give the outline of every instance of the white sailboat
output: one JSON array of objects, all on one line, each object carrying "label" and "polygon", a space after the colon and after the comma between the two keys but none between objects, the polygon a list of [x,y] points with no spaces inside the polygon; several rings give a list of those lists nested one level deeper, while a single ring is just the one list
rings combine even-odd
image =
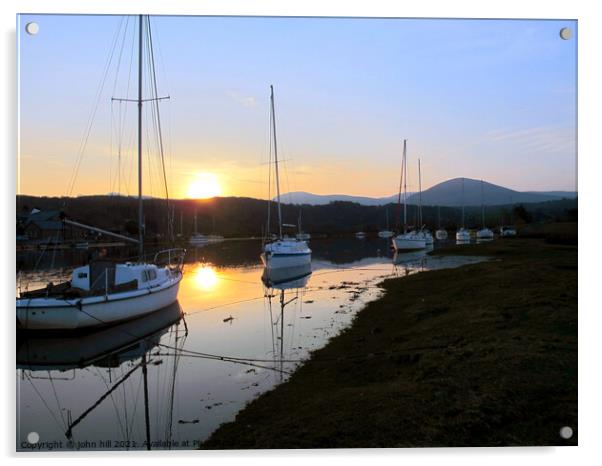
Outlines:
[{"label": "white sailboat", "polygon": [[393,246],[396,251],[404,251],[424,249],[426,246],[426,242],[424,237],[414,230],[408,231],[407,224],[407,172],[406,149],[407,140],[404,139],[403,151],[401,169],[400,185],[398,197],[398,212],[400,208],[402,183],[403,183],[403,227],[402,232],[393,238],[392,242]]},{"label": "white sailboat", "polygon": [[388,209],[385,209],[386,223],[386,229],[378,232],[378,236],[381,238],[390,238],[395,234],[389,228],[389,222]]},{"label": "white sailboat", "polygon": [[[276,128],[275,108],[273,86],[270,86],[270,94],[271,126],[274,144],[275,175],[276,179],[278,223],[278,236],[273,240],[269,240],[264,244],[261,259],[268,272],[275,269],[301,266],[307,264],[311,264],[311,250],[305,241],[283,236],[283,226],[290,226],[294,227],[294,225],[287,225],[282,223],[278,162]],[[270,231],[270,201],[268,201],[268,213],[267,238],[271,238]]]},{"label": "white sailboat", "polygon": [[465,244],[470,242],[470,232],[465,228],[464,221],[465,214],[464,213],[464,178],[462,178],[462,208],[461,213],[462,211],[461,227],[456,233],[456,239],[457,243],[461,244]]},{"label": "white sailboat", "polygon": [[425,246],[432,246],[434,243],[434,239],[432,235],[428,229],[427,229],[423,223],[422,199],[421,184],[421,167],[420,158],[418,159],[419,181],[419,220],[418,224],[420,225],[420,231],[417,233],[425,240]]},{"label": "white sailboat", "polygon": [[440,210],[440,206],[438,206],[438,228],[435,233],[435,236],[437,240],[443,241],[448,239],[448,234],[446,230],[442,228],[441,227]]},{"label": "white sailboat", "polygon": [[[163,308],[176,301],[182,275],[183,255],[185,251],[180,249],[171,249],[157,253],[152,262],[144,262],[144,227],[142,179],[142,104],[150,100],[156,104],[160,98],[155,95],[150,98],[143,98],[142,86],[143,52],[143,30],[146,29],[147,41],[151,41],[149,17],[140,15],[138,25],[138,96],[135,101],[138,105],[138,240],[127,239],[138,244],[140,261],[117,264],[106,260],[93,262],[74,269],[70,281],[57,285],[49,284],[46,288],[22,293],[16,301],[17,328],[28,330],[71,330],[104,326],[136,318]],[[97,229],[107,235],[112,233]],[[152,54],[152,49],[144,52]],[[158,116],[158,105],[155,109]]]},{"label": "white sailboat", "polygon": [[196,232],[198,231],[197,226],[197,215],[195,211],[194,220],[194,231],[195,233],[191,236],[189,240],[189,244],[200,247],[200,246],[204,246],[210,243],[214,243],[223,241],[225,237],[218,235],[212,235],[214,234],[208,235],[203,234]]},{"label": "white sailboat", "polygon": [[299,240],[307,240],[311,239],[311,235],[307,232],[303,232],[301,224],[301,208],[299,212],[298,225],[298,232],[295,237]]},{"label": "white sailboat", "polygon": [[482,203],[481,207],[482,219],[482,227],[478,232],[477,230],[476,236],[477,240],[482,241],[489,241],[494,239],[494,235],[493,231],[485,226],[485,212],[484,201],[483,180],[481,180],[481,193]]}]

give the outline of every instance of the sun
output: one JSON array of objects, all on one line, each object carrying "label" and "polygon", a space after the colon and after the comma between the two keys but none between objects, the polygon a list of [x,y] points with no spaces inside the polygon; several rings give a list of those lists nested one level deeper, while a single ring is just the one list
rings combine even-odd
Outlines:
[{"label": "sun", "polygon": [[198,199],[207,199],[221,195],[222,191],[219,181],[216,175],[208,172],[201,172],[196,175],[194,179],[190,184],[188,188],[187,194],[189,198]]}]

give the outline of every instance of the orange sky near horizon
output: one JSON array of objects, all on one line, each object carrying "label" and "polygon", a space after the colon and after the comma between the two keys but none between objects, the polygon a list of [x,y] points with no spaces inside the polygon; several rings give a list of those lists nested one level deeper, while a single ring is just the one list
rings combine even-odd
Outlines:
[{"label": "orange sky near horizon", "polygon": [[[264,199],[275,195],[274,187],[268,190],[270,84],[274,89],[282,193],[294,191],[374,197],[392,196],[398,192],[403,137],[408,139],[408,191],[418,190],[418,156],[421,160],[423,190],[446,180],[462,177],[482,180],[519,191],[576,190],[576,41],[562,41],[557,32],[563,27],[578,25],[567,20],[473,20],[190,17],[152,16],[158,55],[156,89],[145,79],[142,94],[170,96],[158,104],[170,198],[188,198],[193,192],[202,197],[218,190],[221,196],[243,196]],[[71,196],[115,193],[137,195],[136,106],[132,102],[113,100],[134,94],[136,73],[130,73],[136,35],[135,21],[123,16],[67,15],[22,15],[22,25],[33,19],[41,24],[39,35],[18,34],[19,98],[18,193],[42,196]],[[157,197],[165,196],[152,105],[143,104],[143,195]],[[210,174],[219,189],[198,184],[199,173]]]}]

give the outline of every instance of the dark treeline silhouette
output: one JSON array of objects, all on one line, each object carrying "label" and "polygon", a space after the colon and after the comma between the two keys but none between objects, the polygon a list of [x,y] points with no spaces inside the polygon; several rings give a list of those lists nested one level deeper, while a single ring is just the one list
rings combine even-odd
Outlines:
[{"label": "dark treeline silhouette", "polygon": [[[196,214],[198,232],[208,234],[218,234],[228,238],[241,237],[261,237],[266,230],[267,214],[267,201],[249,198],[225,197],[206,200],[170,200],[170,210],[175,234],[185,238],[194,233],[194,219]],[[368,206],[341,201],[319,206],[282,204],[283,222],[296,225],[301,211],[303,230],[312,234],[340,235],[361,231],[373,233],[386,227],[386,216],[388,211],[390,229],[395,230],[399,225],[397,204],[378,206]],[[17,197],[17,212],[27,212],[33,209],[63,211],[68,218],[111,231],[133,235],[137,233],[137,199],[118,196],[88,196],[72,198],[40,197],[21,195]],[[530,204],[491,206],[485,209],[485,224],[491,228],[506,224],[541,222],[577,221],[577,199],[564,199]],[[144,199],[144,207],[147,236],[167,239],[168,226],[166,201],[161,199]],[[423,206],[423,224],[434,231],[438,226],[454,231],[461,224],[461,209],[456,207]],[[481,227],[481,206],[465,207],[465,224],[468,229]],[[408,205],[407,212],[408,225],[416,225],[418,210],[416,205]],[[277,207],[272,203],[271,220],[271,232],[277,232]]]}]

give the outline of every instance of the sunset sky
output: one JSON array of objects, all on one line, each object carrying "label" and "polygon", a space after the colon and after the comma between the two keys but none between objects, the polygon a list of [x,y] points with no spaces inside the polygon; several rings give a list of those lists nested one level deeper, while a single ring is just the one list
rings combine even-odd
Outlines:
[{"label": "sunset sky", "polygon": [[[417,157],[421,158],[424,188],[457,176],[481,179],[518,190],[576,190],[576,21],[284,18],[152,17],[152,23],[159,94],[171,96],[160,107],[171,197],[183,198],[211,195],[267,197],[269,84],[275,85],[279,155],[283,160],[282,191],[307,191],[319,194],[347,194],[380,197],[396,193],[403,137],[408,139],[409,190],[417,187]],[[134,129],[136,104],[112,102],[111,97],[135,98],[136,54],[132,55],[137,17],[23,15],[18,20],[20,91],[20,162],[19,193],[41,195],[136,193]],[[158,157],[145,152],[145,195],[162,196]],[[69,185],[88,120],[98,101],[95,116],[73,187]],[[22,31],[29,21],[39,22],[39,33],[31,37]],[[574,38],[566,41],[558,37],[561,27],[571,27]],[[114,43],[114,50],[101,93],[99,88]],[[120,131],[119,117],[125,122]]]}]

